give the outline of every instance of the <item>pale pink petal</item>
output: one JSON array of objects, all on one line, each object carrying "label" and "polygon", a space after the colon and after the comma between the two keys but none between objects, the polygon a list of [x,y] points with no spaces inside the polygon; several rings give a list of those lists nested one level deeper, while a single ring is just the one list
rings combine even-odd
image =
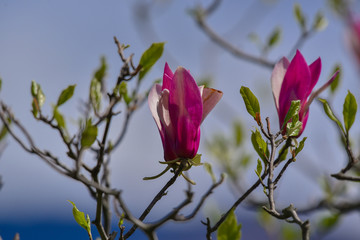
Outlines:
[{"label": "pale pink petal", "polygon": [[278,112],[279,110],[279,98],[282,84],[288,67],[290,63],[286,57],[284,57],[278,61],[275,66],[272,73],[271,78],[271,85],[274,99],[277,110]]},{"label": "pale pink petal", "polygon": [[159,84],[155,84],[151,89],[148,95],[148,104],[153,117],[160,132],[162,129],[159,116],[157,111],[157,107],[161,96],[162,90],[161,92],[162,86]]},{"label": "pale pink petal", "polygon": [[202,95],[203,106],[203,110],[202,121],[204,120],[209,113],[215,106],[220,100],[223,94],[221,91],[211,88],[203,88]]}]

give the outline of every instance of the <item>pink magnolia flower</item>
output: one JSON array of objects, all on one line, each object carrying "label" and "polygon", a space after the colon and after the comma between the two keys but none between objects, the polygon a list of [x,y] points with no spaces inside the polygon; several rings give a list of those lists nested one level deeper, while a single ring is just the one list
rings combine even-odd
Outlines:
[{"label": "pink magnolia flower", "polygon": [[315,92],[312,91],[319,78],[321,70],[321,59],[319,58],[309,65],[306,62],[299,50],[290,63],[286,57],[282,58],[274,67],[271,78],[271,84],[276,107],[278,112],[280,128],[282,127],[287,113],[293,100],[300,100],[301,105],[299,115],[299,119],[302,123],[302,128],[298,136],[300,136],[305,128],[309,114],[309,107],[311,103],[322,91],[328,87],[335,78],[337,74],[337,71],[331,79]]},{"label": "pink magnolia flower", "polygon": [[178,67],[174,74],[166,62],[165,66],[162,85],[158,84],[154,85],[150,91],[148,98],[148,102],[151,112],[159,130],[164,150],[164,157],[167,162],[179,158],[186,158],[190,159],[194,158],[198,150],[200,138],[200,126],[203,120],[214,107],[222,96],[222,92],[214,89],[198,86],[193,78],[187,70],[182,67]]},{"label": "pink magnolia flower", "polygon": [[353,18],[348,21],[350,21],[349,26],[350,24],[350,28],[349,33],[348,32],[346,39],[349,46],[350,44],[351,49],[353,52],[359,64],[360,64],[360,20],[357,20]]}]

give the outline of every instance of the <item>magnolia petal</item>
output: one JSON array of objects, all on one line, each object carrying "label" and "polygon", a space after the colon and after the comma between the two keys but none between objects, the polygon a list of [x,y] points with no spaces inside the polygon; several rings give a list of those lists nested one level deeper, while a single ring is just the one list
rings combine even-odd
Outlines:
[{"label": "magnolia petal", "polygon": [[303,117],[301,121],[302,122],[302,126],[300,131],[298,135],[296,136],[299,137],[300,137],[304,130],[307,123],[308,118],[309,114],[309,111],[307,111]]},{"label": "magnolia petal", "polygon": [[176,128],[178,120],[179,119],[185,116],[186,118],[190,119],[195,128],[199,127],[201,123],[202,116],[203,110],[202,104],[202,100],[199,89],[194,79],[186,69],[179,67],[176,71],[172,80],[169,91],[170,91],[169,104],[170,102],[169,108],[171,120],[175,127]]},{"label": "magnolia petal", "polygon": [[195,157],[196,154],[199,146],[200,136],[200,127],[193,124],[193,123],[190,118],[189,118],[185,116],[179,118],[177,128],[176,142],[175,151],[177,156],[180,157],[187,158],[191,158]]},{"label": "magnolia petal", "polygon": [[173,77],[173,73],[170,68],[168,64],[169,63],[165,63],[163,78],[163,81],[162,90],[165,89],[169,89],[170,87],[171,82]]},{"label": "magnolia petal", "polygon": [[175,130],[170,118],[169,107],[169,94],[170,94],[168,89],[164,89],[161,94],[157,107],[157,112],[160,120],[161,128],[160,133],[163,145],[164,151],[164,159],[167,161],[177,158],[175,151],[174,147],[175,149],[174,143],[176,140]]},{"label": "magnolia petal", "polygon": [[311,82],[307,93],[308,97],[311,93],[314,87],[318,81],[321,71],[322,66],[320,56],[318,59],[314,61],[310,66],[309,64],[309,69],[311,73]]},{"label": "magnolia petal", "polygon": [[162,129],[159,116],[157,110],[158,106],[157,108],[161,95],[162,91],[161,92],[162,86],[159,84],[155,84],[151,89],[148,95],[148,104],[153,117],[160,132],[161,132]]},{"label": "magnolia petal", "polygon": [[170,124],[171,126],[171,121],[169,113],[169,94],[170,94],[168,89],[164,89],[161,94],[157,107],[157,111],[160,121],[165,127],[165,128],[169,128]]},{"label": "magnolia petal", "polygon": [[284,119],[291,105],[291,101],[295,100],[299,100],[302,102],[306,101],[309,87],[311,80],[311,74],[308,66],[305,60],[300,51],[297,51],[296,54],[290,63],[286,72],[282,85],[279,98],[279,112],[280,126],[282,126]]},{"label": "magnolia petal", "polygon": [[274,99],[277,110],[278,112],[279,110],[279,98],[282,84],[288,67],[290,63],[288,59],[285,57],[283,57],[276,63],[271,76],[271,85]]},{"label": "magnolia petal", "polygon": [[176,70],[170,86],[169,107],[170,118],[176,132],[175,135],[175,151],[178,156],[187,158],[194,157],[197,151],[200,136],[199,133],[203,110],[202,101],[199,88],[193,78],[187,70],[181,67]]},{"label": "magnolia petal", "polygon": [[202,121],[204,120],[209,113],[215,106],[220,100],[222,98],[223,92],[212,88],[203,88],[203,90],[201,96],[202,96],[203,108]]}]

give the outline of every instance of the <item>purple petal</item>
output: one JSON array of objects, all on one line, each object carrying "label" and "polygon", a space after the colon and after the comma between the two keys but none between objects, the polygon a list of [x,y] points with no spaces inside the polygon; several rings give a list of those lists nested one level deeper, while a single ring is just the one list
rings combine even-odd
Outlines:
[{"label": "purple petal", "polygon": [[203,88],[199,87],[199,89],[201,93],[203,105],[203,110],[202,121],[204,120],[209,113],[215,106],[220,100],[223,94],[221,91],[211,88]]},{"label": "purple petal", "polygon": [[185,116],[179,118],[177,128],[177,136],[175,149],[177,157],[189,158],[193,158],[196,154],[199,146],[200,136],[200,127],[193,124],[193,123],[190,118],[189,118]]},{"label": "purple petal", "polygon": [[286,57],[284,57],[278,61],[275,66],[272,73],[271,78],[271,85],[274,99],[277,111],[279,112],[279,98],[282,84],[288,67],[290,63]]},{"label": "purple petal", "polygon": [[313,62],[309,67],[311,75],[311,82],[308,91],[307,95],[309,96],[311,93],[314,87],[318,81],[321,71],[322,66],[321,63],[321,59],[319,58]]},{"label": "purple petal", "polygon": [[164,151],[164,157],[166,161],[172,160],[177,158],[174,147],[175,147],[176,135],[175,131],[174,126],[171,121],[169,113],[169,94],[170,94],[168,89],[164,89],[162,92],[159,102],[157,106],[157,110],[160,121],[161,127],[160,135],[161,135]]},{"label": "purple petal", "polygon": [[162,90],[166,89],[170,89],[170,85],[173,77],[173,74],[170,68],[167,63],[166,61],[165,65],[163,77],[163,81]]},{"label": "purple petal", "polygon": [[188,153],[194,142],[198,142],[198,131],[201,123],[203,110],[202,104],[202,100],[199,89],[194,79],[186,69],[179,67],[176,71],[170,85],[169,108],[171,121],[176,131],[176,137],[177,141],[176,152],[182,154],[182,157],[186,157],[183,154]]},{"label": "purple petal", "polygon": [[290,64],[286,72],[282,85],[279,98],[279,114],[280,126],[282,126],[284,118],[285,118],[286,114],[289,109],[292,100],[299,100],[303,103],[307,99],[308,95],[308,91],[311,81],[311,74],[308,66],[304,58],[298,50]]}]

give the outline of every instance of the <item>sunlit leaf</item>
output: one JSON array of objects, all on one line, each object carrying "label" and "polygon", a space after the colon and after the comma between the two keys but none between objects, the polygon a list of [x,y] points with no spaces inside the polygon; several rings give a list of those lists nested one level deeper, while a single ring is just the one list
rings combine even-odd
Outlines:
[{"label": "sunlit leaf", "polygon": [[204,162],[204,167],[207,172],[208,172],[211,177],[213,183],[217,182],[216,181],[216,178],[213,172],[211,164],[206,162],[205,164]]},{"label": "sunlit leaf", "polygon": [[333,76],[338,70],[338,73],[334,80],[333,81],[330,85],[330,90],[332,94],[337,90],[340,82],[342,78],[342,66],[340,64],[336,64],[333,68],[331,76]]},{"label": "sunlit leaf", "polygon": [[340,219],[340,215],[338,214],[331,214],[333,215],[326,216],[321,218],[319,224],[320,228],[323,230],[328,230],[332,229],[338,224]]},{"label": "sunlit leaf", "polygon": [[294,116],[298,116],[300,109],[300,100],[293,100],[286,115],[284,120],[283,125],[281,128],[282,129],[287,125],[288,121],[294,117]]},{"label": "sunlit leaf", "polygon": [[353,94],[349,91],[345,99],[343,106],[343,113],[344,123],[346,131],[347,132],[349,131],[351,127],[354,122],[357,110],[357,103],[355,98]]},{"label": "sunlit leaf", "polygon": [[97,111],[100,109],[102,96],[101,89],[101,83],[98,79],[94,78],[93,78],[90,84],[90,98],[93,108]]},{"label": "sunlit leaf", "polygon": [[324,99],[319,98],[319,101],[323,103],[323,107],[325,112],[329,118],[335,122],[337,124],[344,134],[345,134],[344,128],[342,124],[334,114],[330,107],[330,106],[326,100]]},{"label": "sunlit leaf", "polygon": [[302,122],[299,121],[298,119],[299,119],[298,115],[294,116],[292,122],[289,122],[286,127],[286,135],[290,137],[293,136],[298,136],[302,128]]},{"label": "sunlit leaf", "polygon": [[258,158],[257,162],[257,166],[255,172],[258,177],[261,178],[262,170],[262,164],[260,160]]},{"label": "sunlit leaf", "polygon": [[202,165],[201,160],[201,158],[202,154],[196,154],[196,155],[193,159],[189,160],[192,164],[193,166],[197,166]]},{"label": "sunlit leaf", "polygon": [[319,11],[316,15],[313,23],[313,29],[318,30],[316,31],[321,31],[323,30],[327,27],[328,23],[328,22],[324,15]]},{"label": "sunlit leaf", "polygon": [[127,84],[126,82],[121,82],[119,88],[119,92],[120,96],[124,99],[125,103],[128,105],[131,101],[132,100],[130,96],[128,95]]},{"label": "sunlit leaf", "polygon": [[141,69],[139,75],[139,80],[142,80],[145,75],[162,55],[164,48],[164,42],[160,42],[158,43],[153,43],[142,55],[139,64],[141,67]]},{"label": "sunlit leaf", "polygon": [[235,216],[234,210],[232,210],[225,220],[220,226],[217,232],[217,240],[240,240],[241,238],[241,224],[238,224],[237,221],[236,214]]},{"label": "sunlit leaf", "polygon": [[74,90],[76,86],[77,85],[71,85],[69,86],[61,92],[60,96],[59,97],[57,102],[57,106],[59,106],[66,102],[67,101],[73,96]]},{"label": "sunlit leaf", "polygon": [[296,148],[295,149],[295,156],[299,155],[297,154],[300,153],[304,146],[305,142],[307,138],[308,137],[304,137],[300,142],[298,147]]},{"label": "sunlit leaf", "polygon": [[99,68],[98,68],[94,74],[94,78],[95,78],[101,83],[103,82],[106,75],[107,67],[106,59],[105,57],[101,57],[101,64]]},{"label": "sunlit leaf", "polygon": [[268,47],[273,47],[277,44],[278,44],[281,38],[282,31],[281,28],[278,27],[274,29],[270,36],[268,40],[268,44],[267,42]]},{"label": "sunlit leaf", "polygon": [[53,116],[57,123],[59,127],[64,129],[66,126],[65,121],[63,115],[59,112],[57,107],[54,107],[53,114]]},{"label": "sunlit leaf", "polygon": [[302,31],[306,31],[306,20],[305,16],[304,16],[300,5],[299,4],[295,4],[294,7],[294,14],[295,18],[300,26],[302,30]]},{"label": "sunlit leaf", "polygon": [[85,218],[85,216],[84,212],[79,211],[74,202],[68,200],[73,206],[73,214],[74,218],[78,224],[82,227],[89,233],[91,233],[91,228],[89,216],[87,214],[87,218]]},{"label": "sunlit leaf", "polygon": [[242,86],[240,90],[240,94],[241,94],[245,104],[245,106],[249,114],[256,120],[257,116],[257,114],[260,114],[260,106],[258,100],[254,94],[253,94],[249,88]]},{"label": "sunlit leaf", "polygon": [[90,147],[95,141],[97,137],[98,130],[97,126],[91,124],[91,120],[89,119],[86,123],[84,131],[82,132],[81,139],[81,145],[83,148]]},{"label": "sunlit leaf", "polygon": [[256,131],[253,131],[251,137],[251,141],[255,150],[266,165],[267,162],[267,158],[269,155],[267,144],[262,137],[259,131],[256,128]]},{"label": "sunlit leaf", "polygon": [[286,145],[285,145],[280,149],[279,153],[278,160],[281,162],[285,160],[286,160],[287,155],[288,153],[289,147]]},{"label": "sunlit leaf", "polygon": [[233,127],[235,141],[235,145],[239,147],[242,142],[244,137],[243,136],[243,130],[242,126],[240,122],[234,122]]}]

